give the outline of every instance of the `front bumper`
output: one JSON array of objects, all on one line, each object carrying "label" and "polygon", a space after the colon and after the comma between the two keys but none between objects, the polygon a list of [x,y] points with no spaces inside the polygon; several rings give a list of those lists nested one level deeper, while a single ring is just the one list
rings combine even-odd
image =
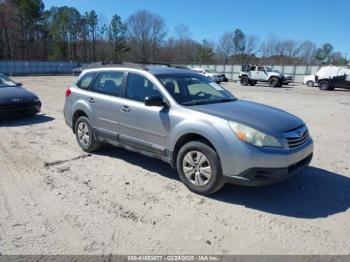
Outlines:
[{"label": "front bumper", "polygon": [[36,101],[34,102],[15,103],[9,104],[1,104],[0,107],[0,119],[4,119],[13,118],[32,115],[40,112],[41,110],[41,103],[40,101]]},{"label": "front bumper", "polygon": [[224,176],[224,181],[227,183],[249,186],[260,186],[274,184],[282,181],[287,179],[292,176],[300,172],[308,166],[312,159],[313,155],[312,152],[310,155],[298,162],[288,167],[284,168],[252,168],[248,170],[237,176]]},{"label": "front bumper", "polygon": [[232,144],[227,145],[227,151],[220,152],[220,156],[224,178],[228,183],[232,183],[246,185],[261,185],[272,184],[283,180],[297,173],[307,166],[311,162],[314,147],[312,138],[310,136],[309,139],[303,144],[294,148],[288,148],[288,146],[284,146],[283,148],[261,148],[239,141],[232,141]]}]

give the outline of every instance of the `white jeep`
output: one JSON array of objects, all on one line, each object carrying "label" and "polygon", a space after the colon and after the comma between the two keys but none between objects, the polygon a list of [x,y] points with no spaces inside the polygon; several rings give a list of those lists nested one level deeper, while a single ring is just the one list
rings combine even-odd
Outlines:
[{"label": "white jeep", "polygon": [[284,84],[285,80],[285,76],[282,73],[274,71],[271,67],[266,66],[248,65],[243,65],[241,71],[239,75],[240,82],[243,86],[247,86],[249,85],[254,86],[258,82],[266,82],[268,83],[270,87],[280,87]]}]

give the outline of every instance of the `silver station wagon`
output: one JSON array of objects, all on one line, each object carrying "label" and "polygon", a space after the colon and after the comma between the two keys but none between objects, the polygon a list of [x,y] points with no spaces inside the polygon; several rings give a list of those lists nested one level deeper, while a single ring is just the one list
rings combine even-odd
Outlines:
[{"label": "silver station wagon", "polygon": [[74,85],[67,90],[64,111],[65,121],[72,129],[81,148],[87,152],[94,152],[104,143],[121,147],[163,160],[176,169],[182,182],[192,191],[199,194],[208,195],[218,190],[226,183],[255,186],[275,183],[301,171],[310,163],[313,153],[313,141],[309,134],[306,124],[299,118],[279,109],[264,105],[239,99],[210,79],[193,71],[167,66],[148,66],[136,64],[127,64],[123,65],[104,65],[83,71]]}]

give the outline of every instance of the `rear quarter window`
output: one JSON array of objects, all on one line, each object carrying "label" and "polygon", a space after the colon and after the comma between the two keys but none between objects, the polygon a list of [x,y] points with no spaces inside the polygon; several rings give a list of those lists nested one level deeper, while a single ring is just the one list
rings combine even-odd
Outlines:
[{"label": "rear quarter window", "polygon": [[94,73],[87,73],[85,74],[80,78],[76,84],[76,86],[80,88],[85,90],[89,89],[96,75],[95,71]]}]

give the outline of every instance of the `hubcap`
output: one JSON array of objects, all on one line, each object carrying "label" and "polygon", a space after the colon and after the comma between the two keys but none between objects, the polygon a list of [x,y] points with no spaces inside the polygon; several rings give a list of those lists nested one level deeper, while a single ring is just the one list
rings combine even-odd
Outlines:
[{"label": "hubcap", "polygon": [[89,128],[87,124],[83,122],[80,123],[78,125],[77,131],[79,142],[85,146],[87,146],[89,144],[90,140],[90,135]]},{"label": "hubcap", "polygon": [[212,173],[211,167],[209,161],[206,156],[202,153],[198,151],[189,151],[185,156],[183,160],[183,171],[187,180],[188,180],[192,183],[197,186],[204,186],[210,181]]}]

